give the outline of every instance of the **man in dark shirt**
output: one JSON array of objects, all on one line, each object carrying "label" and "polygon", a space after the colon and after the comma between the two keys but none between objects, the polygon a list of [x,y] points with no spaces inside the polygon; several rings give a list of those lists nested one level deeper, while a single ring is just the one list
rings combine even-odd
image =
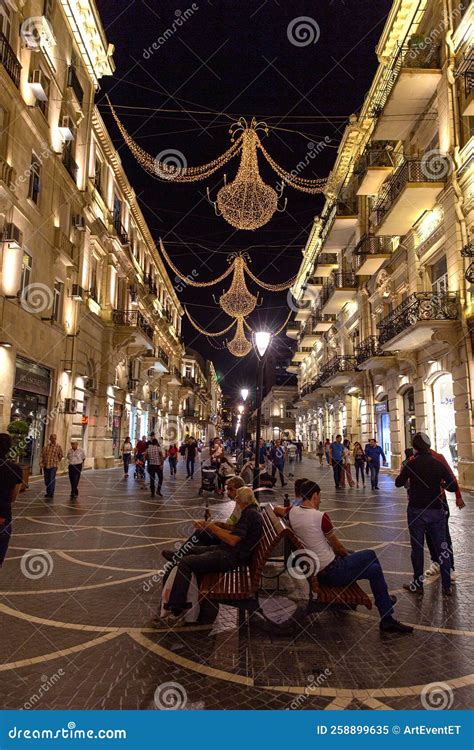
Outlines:
[{"label": "man in dark shirt", "polygon": [[201,546],[197,545],[192,547],[178,563],[176,575],[170,594],[168,604],[164,607],[170,610],[174,616],[179,616],[187,608],[186,601],[192,573],[198,576],[211,572],[224,572],[232,569],[241,564],[248,564],[261,539],[263,524],[262,517],[250,488],[242,488],[236,495],[236,502],[242,513],[231,531],[214,522],[199,521],[194,523],[197,529],[207,531],[215,537],[215,544]]},{"label": "man in dark shirt", "polygon": [[186,461],[187,478],[193,478],[197,451],[197,442],[192,436],[187,443],[185,451]]},{"label": "man in dark shirt", "polygon": [[447,491],[455,492],[458,487],[457,482],[451,471],[430,453],[430,448],[418,432],[413,438],[414,458],[405,464],[395,482],[396,487],[403,487],[408,484],[408,508],[407,512],[411,546],[411,557],[415,579],[409,584],[405,584],[404,588],[413,593],[423,594],[424,546],[425,533],[429,534],[435,548],[440,566],[443,594],[447,596],[451,596],[450,557],[446,552],[447,546],[445,516],[442,500],[442,482]]},{"label": "man in dark shirt", "polygon": [[11,437],[6,433],[0,433],[0,568],[4,560],[8,549],[11,535],[12,504],[16,499],[20,490],[22,482],[22,471],[20,466],[15,462],[8,460],[8,455],[11,449]]},{"label": "man in dark shirt", "polygon": [[332,466],[335,485],[336,490],[340,488],[341,479],[343,467],[343,461],[344,447],[342,441],[342,437],[339,433],[329,447],[329,453]]}]

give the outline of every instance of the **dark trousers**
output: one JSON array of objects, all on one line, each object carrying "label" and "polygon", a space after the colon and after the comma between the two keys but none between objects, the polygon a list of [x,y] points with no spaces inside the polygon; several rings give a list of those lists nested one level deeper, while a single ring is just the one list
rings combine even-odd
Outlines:
[{"label": "dark trousers", "polygon": [[194,473],[195,462],[195,458],[187,458],[186,461],[186,465],[187,475],[188,477],[192,477]]},{"label": "dark trousers", "polygon": [[356,481],[359,482],[359,473],[360,475],[360,481],[365,485],[364,466],[365,463],[363,459],[357,459],[356,457],[355,461],[355,465]]},{"label": "dark trousers", "polygon": [[148,467],[147,467],[150,480],[150,486],[151,494],[154,495],[155,493],[155,475],[157,478],[157,492],[160,493],[163,480],[163,468],[158,465],[148,464]]},{"label": "dark trousers", "polygon": [[[449,527],[449,519],[450,515],[449,506],[447,500],[443,500],[442,502],[445,515],[445,520],[446,524],[445,529],[447,546],[447,550],[449,554],[450,562],[450,566],[453,571],[455,569],[454,562],[453,547]],[[438,562],[436,555],[436,549],[429,532],[426,535],[426,540],[429,550],[432,562]]]},{"label": "dark trousers", "polygon": [[0,566],[1,566],[6,556],[11,537],[12,529],[11,519],[5,518],[0,523]]},{"label": "dark trousers", "polygon": [[169,461],[170,473],[171,475],[175,475],[176,473],[177,461],[176,457],[171,456],[170,455],[168,459]]},{"label": "dark trousers", "polygon": [[53,467],[49,468],[43,468],[44,481],[46,489],[46,495],[49,497],[53,497],[55,490],[55,482],[57,470],[57,467]]},{"label": "dark trousers", "polygon": [[131,457],[131,453],[123,453],[123,462],[124,472],[127,476],[128,474]]},{"label": "dark trousers", "polygon": [[238,560],[237,556],[230,547],[227,549],[220,545],[213,545],[209,546],[194,546],[191,554],[187,554],[178,564],[177,571],[173,586],[170,593],[168,604],[168,608],[174,611],[181,612],[185,606],[191,577],[193,572],[198,578],[205,573],[214,572],[224,572],[232,569],[238,565]]},{"label": "dark trousers", "polygon": [[71,497],[77,497],[78,493],[78,487],[81,475],[82,468],[82,464],[69,464],[68,469],[69,478],[71,489]]},{"label": "dark trousers", "polygon": [[332,461],[334,481],[337,489],[340,486],[343,468],[343,464],[342,461],[338,461],[334,460]]},{"label": "dark trousers", "polygon": [[382,569],[376,553],[372,550],[363,550],[343,556],[337,556],[333,562],[317,576],[323,585],[336,586],[347,586],[359,580],[368,580],[374,597],[375,603],[381,618],[393,615],[393,608]]},{"label": "dark trousers", "polygon": [[283,487],[285,483],[283,470],[284,466],[285,465],[279,464],[272,463],[272,479],[274,479],[277,471],[278,469],[279,476],[281,483]]},{"label": "dark trousers", "polygon": [[446,525],[445,513],[444,509],[424,509],[409,506],[407,512],[408,524],[411,546],[411,558],[413,569],[415,585],[419,586],[423,585],[424,563],[424,544],[425,534],[430,535],[435,550],[435,559],[440,565],[440,570],[443,588],[450,588],[451,584],[450,571],[450,556],[447,552]]},{"label": "dark trousers", "polygon": [[380,468],[380,465],[375,463],[372,460],[370,463],[369,461],[369,466],[371,482],[372,489],[374,489],[378,487],[378,480]]}]

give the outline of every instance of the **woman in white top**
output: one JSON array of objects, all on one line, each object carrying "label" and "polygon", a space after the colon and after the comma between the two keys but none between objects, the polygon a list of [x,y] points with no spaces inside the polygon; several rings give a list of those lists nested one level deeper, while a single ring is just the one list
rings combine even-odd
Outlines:
[{"label": "woman in white top", "polygon": [[345,482],[346,478],[350,487],[354,487],[355,483],[352,477],[351,468],[351,463],[352,453],[350,447],[350,441],[346,438],[343,443],[343,469],[341,475],[341,487],[345,487]]},{"label": "woman in white top", "polygon": [[122,455],[124,470],[124,476],[128,477],[129,466],[132,452],[133,448],[130,436],[127,436],[124,441],[122,445],[121,451]]}]

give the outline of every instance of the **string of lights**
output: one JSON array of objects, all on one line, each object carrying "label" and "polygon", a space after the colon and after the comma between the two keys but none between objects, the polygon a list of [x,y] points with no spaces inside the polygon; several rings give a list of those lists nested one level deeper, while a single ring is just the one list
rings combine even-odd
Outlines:
[{"label": "string of lights", "polygon": [[200,333],[208,337],[218,337],[224,335],[229,332],[235,323],[234,319],[227,327],[220,331],[216,332],[210,332],[200,327],[192,317],[186,307],[184,306],[185,313],[192,326]]}]

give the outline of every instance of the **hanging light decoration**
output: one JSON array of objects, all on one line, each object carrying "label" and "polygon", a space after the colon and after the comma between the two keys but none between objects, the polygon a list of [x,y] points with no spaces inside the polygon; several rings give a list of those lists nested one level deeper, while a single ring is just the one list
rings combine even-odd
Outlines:
[{"label": "hanging light decoration", "polygon": [[257,302],[257,297],[250,293],[245,282],[244,272],[245,262],[243,256],[237,255],[234,260],[233,267],[234,268],[232,281],[229,289],[219,297],[218,305],[222,308],[227,315],[235,318],[244,317],[252,313],[256,306]]},{"label": "hanging light decoration", "polygon": [[238,317],[234,336],[232,340],[227,343],[227,348],[235,357],[240,358],[245,357],[252,349],[252,344],[245,336],[242,317]]},{"label": "hanging light decoration", "polygon": [[253,118],[249,125],[243,117],[230,128],[232,144],[230,148],[211,162],[195,167],[188,166],[183,153],[173,150],[166,152],[167,156],[162,158],[154,157],[139,146],[124,127],[110,101],[107,97],[112,114],[123,137],[132,154],[147,172],[165,181],[183,183],[206,179],[241,152],[240,166],[234,180],[220,188],[215,202],[211,201],[218,215],[222,215],[229,224],[237,229],[254,230],[266,224],[277,210],[286,210],[286,201],[281,209],[278,209],[278,196],[275,190],[263,182],[259,170],[257,154],[258,148],[271,167],[281,179],[283,183],[303,192],[315,194],[324,192],[327,185],[327,179],[311,179],[299,177],[296,170],[286,171],[275,161],[263,146],[257,131],[262,129],[268,135],[269,127]]}]

